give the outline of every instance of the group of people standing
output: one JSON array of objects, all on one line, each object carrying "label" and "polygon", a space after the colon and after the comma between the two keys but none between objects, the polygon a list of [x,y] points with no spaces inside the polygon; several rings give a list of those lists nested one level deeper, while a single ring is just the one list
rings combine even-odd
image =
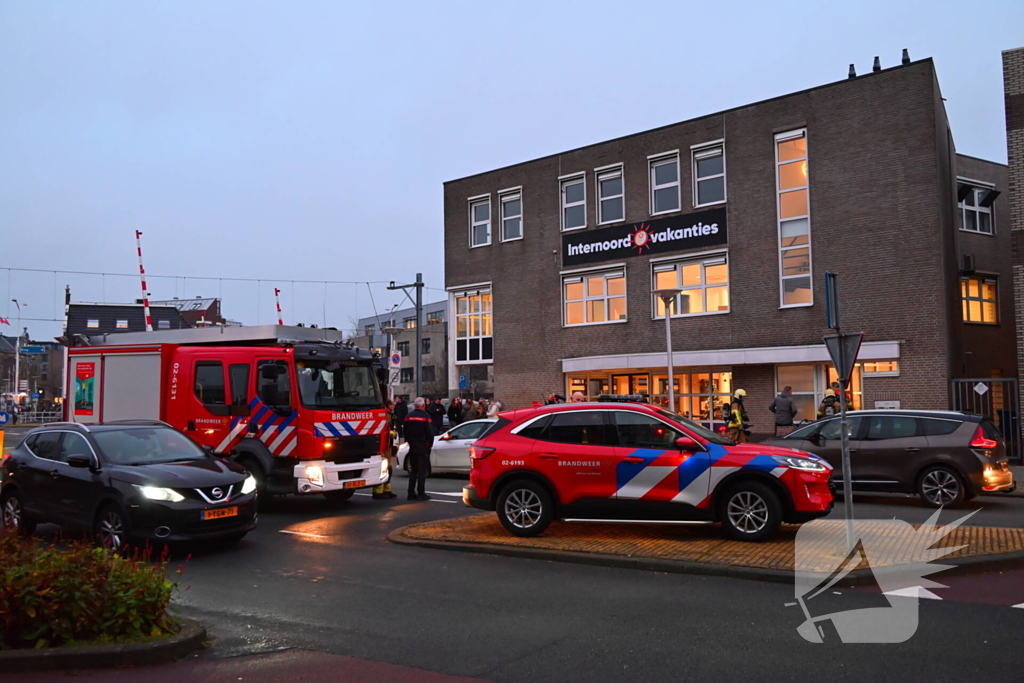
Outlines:
[{"label": "group of people standing", "polygon": [[[750,421],[744,403],[746,391],[738,388],[733,395],[731,403],[725,404],[722,412],[728,432],[728,438],[737,443],[746,442],[750,432]],[[791,386],[785,386],[767,408],[775,417],[775,434],[788,433],[794,426],[799,410],[793,398],[793,390]],[[839,415],[841,408],[841,398],[845,392],[847,407],[852,406],[852,396],[848,391],[844,392],[839,382],[833,382],[818,407],[817,420]]]}]

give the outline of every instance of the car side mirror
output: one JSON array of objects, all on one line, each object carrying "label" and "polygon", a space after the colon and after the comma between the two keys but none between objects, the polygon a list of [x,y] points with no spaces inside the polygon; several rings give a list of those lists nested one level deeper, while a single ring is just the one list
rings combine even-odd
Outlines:
[{"label": "car side mirror", "polygon": [[700,445],[691,437],[687,436],[678,437],[675,442],[676,447],[683,451],[694,451],[700,449]]},{"label": "car side mirror", "polygon": [[68,456],[67,463],[71,468],[88,469],[92,467],[93,461],[90,456],[82,454],[73,454]]},{"label": "car side mirror", "polygon": [[442,440],[451,440],[451,438],[452,438],[450,433],[445,433],[439,438]]}]

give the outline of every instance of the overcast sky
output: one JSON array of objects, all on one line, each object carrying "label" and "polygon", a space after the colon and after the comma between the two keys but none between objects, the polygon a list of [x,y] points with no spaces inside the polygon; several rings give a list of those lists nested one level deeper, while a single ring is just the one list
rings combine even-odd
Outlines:
[{"label": "overcast sky", "polygon": [[[71,284],[74,301],[131,301],[139,295],[137,278],[10,272],[4,268],[135,273],[134,229],[143,230],[147,272],[194,279],[150,279],[153,298],[223,296],[225,315],[249,324],[274,321],[273,287],[282,287],[285,319],[350,327],[349,319],[375,312],[366,285],[290,285],[291,280],[373,281],[410,280],[423,271],[429,301],[443,297],[442,185],[444,181],[845,78],[850,61],[867,73],[876,54],[887,68],[899,62],[901,48],[935,60],[959,152],[1006,162],[1000,50],[1024,45],[1024,4],[1018,0],[983,2],[667,2],[370,2],[58,2],[1,0],[0,22],[0,316],[15,315],[11,297],[27,304],[25,318],[60,318],[63,285]],[[375,284],[373,298],[380,312],[399,301],[397,294]],[[58,323],[26,322],[36,339],[57,335]],[[263,278],[263,284],[210,280],[200,278]]]}]

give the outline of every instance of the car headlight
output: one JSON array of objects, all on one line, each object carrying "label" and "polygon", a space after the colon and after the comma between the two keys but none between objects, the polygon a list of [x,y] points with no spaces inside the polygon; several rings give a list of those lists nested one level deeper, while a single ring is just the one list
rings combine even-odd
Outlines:
[{"label": "car headlight", "polygon": [[179,502],[184,500],[185,498],[175,490],[168,488],[135,485],[135,488],[147,499],[152,500],[170,502]]},{"label": "car headlight", "polygon": [[244,495],[249,494],[257,490],[257,484],[256,480],[254,476],[250,474],[244,481],[242,486],[241,493]]},{"label": "car headlight", "polygon": [[790,456],[772,456],[775,461],[795,469],[810,471],[821,472],[827,469],[825,465],[817,461],[805,458]]}]

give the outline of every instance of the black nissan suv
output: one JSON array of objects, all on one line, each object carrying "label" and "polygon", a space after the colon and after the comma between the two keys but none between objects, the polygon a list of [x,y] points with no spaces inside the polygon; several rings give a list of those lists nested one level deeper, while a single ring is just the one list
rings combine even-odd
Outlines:
[{"label": "black nissan suv", "polygon": [[57,423],[34,429],[2,462],[3,477],[0,498],[3,528],[28,536],[39,523],[55,523],[66,529],[91,533],[99,545],[118,552],[131,544],[209,539],[238,540],[256,526],[256,480],[242,467],[214,456],[179,431],[162,422],[130,421],[97,425]]}]

